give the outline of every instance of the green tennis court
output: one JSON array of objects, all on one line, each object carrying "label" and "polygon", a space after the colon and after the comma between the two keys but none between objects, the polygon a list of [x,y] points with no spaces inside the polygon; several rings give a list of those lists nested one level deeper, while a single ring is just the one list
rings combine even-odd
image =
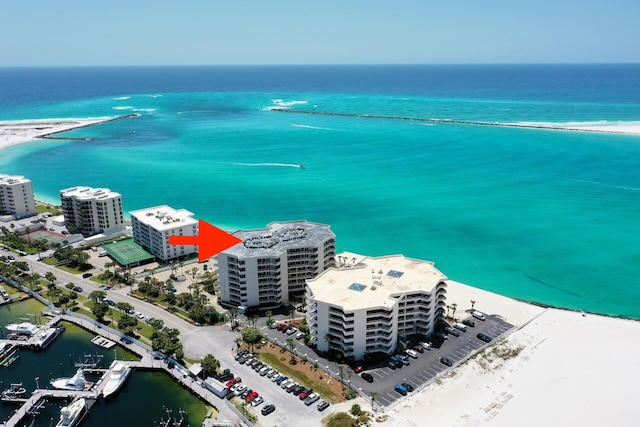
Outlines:
[{"label": "green tennis court", "polygon": [[155,258],[154,256],[146,251],[131,239],[110,243],[102,246],[118,263],[124,266],[133,264]]},{"label": "green tennis court", "polygon": [[27,235],[23,236],[23,238],[27,238],[31,240],[40,239],[45,240],[49,243],[61,243],[67,239],[67,236],[55,233],[45,230],[37,230],[31,232]]}]

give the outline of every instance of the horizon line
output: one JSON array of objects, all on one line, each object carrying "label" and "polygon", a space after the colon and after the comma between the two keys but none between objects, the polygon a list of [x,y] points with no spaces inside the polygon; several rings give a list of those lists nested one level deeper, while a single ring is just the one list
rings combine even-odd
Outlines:
[{"label": "horizon line", "polygon": [[357,67],[378,66],[382,67],[387,66],[497,66],[547,66],[551,65],[558,66],[585,65],[640,65],[640,62],[471,62],[467,63],[449,62],[444,62],[440,63],[311,63],[253,64],[109,64],[93,64],[57,65],[1,65],[0,69],[21,68],[155,68],[172,67],[176,68],[217,67],[300,67]]}]

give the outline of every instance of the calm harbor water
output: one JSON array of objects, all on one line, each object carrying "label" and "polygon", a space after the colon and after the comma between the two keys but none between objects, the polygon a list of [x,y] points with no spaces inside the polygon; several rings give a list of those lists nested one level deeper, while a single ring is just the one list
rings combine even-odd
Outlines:
[{"label": "calm harbor water", "polygon": [[[168,375],[158,372],[138,372],[134,371],[116,397],[107,401],[99,398],[81,425],[85,427],[93,427],[112,426],[116,423],[129,426],[152,426],[166,416],[167,409],[176,414],[181,410],[186,412],[189,426],[200,426],[205,416],[207,408],[205,404],[172,380]],[[20,357],[9,367],[0,367],[0,387],[6,388],[13,383],[22,383],[26,390],[26,394],[31,394],[38,384],[42,389],[47,386],[52,378],[72,376],[76,369],[73,363],[80,361],[87,355],[102,355],[102,366],[107,367],[116,357],[121,360],[139,360],[136,355],[119,346],[106,350],[98,347],[90,342],[94,334],[75,325],[64,322],[65,331],[43,351],[20,350]],[[31,319],[42,323],[46,322],[46,317],[40,315],[43,305],[36,300],[32,299],[0,307],[0,325],[5,336],[5,324]],[[22,425],[37,427],[53,426],[58,422],[63,402],[53,401],[33,420],[25,418]],[[0,403],[0,420],[7,420],[18,407],[16,404]],[[96,381],[96,376],[86,375],[87,380]]]}]

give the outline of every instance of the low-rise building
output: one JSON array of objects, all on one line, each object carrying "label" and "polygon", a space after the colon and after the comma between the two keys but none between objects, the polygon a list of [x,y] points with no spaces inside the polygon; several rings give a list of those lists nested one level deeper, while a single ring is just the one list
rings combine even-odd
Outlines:
[{"label": "low-rise building", "polygon": [[430,335],[439,320],[443,317],[446,305],[446,276],[436,269],[433,263],[397,255],[378,257],[369,257],[353,254],[340,254],[337,258],[349,260],[347,264],[329,269],[314,279],[307,280],[307,319],[312,337],[320,351],[333,350],[359,361],[368,353],[392,354],[397,348],[399,336]]},{"label": "low-rise building", "polygon": [[21,176],[13,176],[0,174],[0,215],[8,215],[16,219],[20,219],[35,216],[36,212],[34,195],[31,180]]},{"label": "low-rise building", "polygon": [[109,234],[125,228],[121,193],[114,192],[107,188],[96,188],[81,186],[60,190],[61,202],[65,223],[71,233],[76,232],[86,237],[102,233]]},{"label": "low-rise building", "polygon": [[230,306],[272,308],[280,306],[289,300],[291,294],[302,294],[305,290],[306,280],[335,265],[335,235],[327,225],[305,221],[271,222],[265,229],[253,230],[242,230],[232,234],[243,241],[217,255],[218,279],[222,303]]},{"label": "low-rise building", "polygon": [[132,231],[134,241],[160,260],[164,262],[180,258],[184,258],[197,252],[197,246],[189,245],[169,245],[169,236],[194,236],[198,234],[198,221],[193,218],[194,214],[184,209],[177,210],[166,205],[130,211]]}]

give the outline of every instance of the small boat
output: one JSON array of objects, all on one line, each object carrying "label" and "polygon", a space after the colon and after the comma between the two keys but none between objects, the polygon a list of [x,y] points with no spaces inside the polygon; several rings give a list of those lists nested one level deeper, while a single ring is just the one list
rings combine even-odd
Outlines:
[{"label": "small boat", "polygon": [[91,387],[91,383],[87,382],[84,376],[82,369],[78,369],[76,373],[73,377],[69,378],[61,378],[55,379],[51,381],[51,385],[56,389],[81,391]]},{"label": "small boat", "polygon": [[49,328],[37,337],[33,347],[39,348],[43,348],[49,344],[55,337],[62,332],[63,328],[50,327],[52,328]]},{"label": "small boat", "polygon": [[11,333],[15,333],[23,335],[32,335],[39,330],[39,326],[28,322],[23,322],[19,323],[8,324],[5,328],[11,332]]},{"label": "small boat", "polygon": [[85,412],[86,408],[86,402],[84,398],[81,398],[74,401],[68,406],[61,408],[61,416],[59,421],[56,425],[56,427],[72,427],[78,424]]},{"label": "small boat", "polygon": [[108,381],[103,390],[103,397],[107,398],[109,396],[116,392],[120,388],[127,378],[131,370],[131,368],[120,361],[114,360],[110,367],[110,376]]},{"label": "small boat", "polygon": [[300,169],[304,169],[307,167],[303,164],[300,164],[299,167]]},{"label": "small boat", "polygon": [[15,384],[11,384],[9,389],[2,391],[2,398],[5,399],[11,399],[20,398],[26,391],[26,390],[22,383],[17,383]]}]

